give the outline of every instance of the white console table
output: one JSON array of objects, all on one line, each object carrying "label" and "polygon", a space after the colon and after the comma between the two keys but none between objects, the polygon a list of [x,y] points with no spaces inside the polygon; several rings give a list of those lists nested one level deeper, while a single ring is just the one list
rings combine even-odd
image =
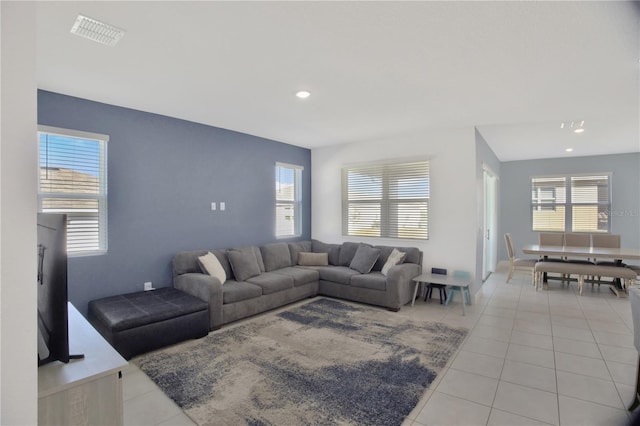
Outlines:
[{"label": "white console table", "polygon": [[38,368],[38,425],[123,425],[122,371],[128,364],[73,306],[70,302],[68,306],[69,318],[69,341],[71,354],[85,354],[83,359],[72,360],[67,364],[56,361]]}]

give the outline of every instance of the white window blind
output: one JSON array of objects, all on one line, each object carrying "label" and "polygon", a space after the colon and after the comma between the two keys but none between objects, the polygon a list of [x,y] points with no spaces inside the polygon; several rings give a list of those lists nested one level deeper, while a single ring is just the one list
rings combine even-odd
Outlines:
[{"label": "white window blind", "polygon": [[599,174],[597,175],[584,175],[544,176],[531,178],[532,231],[581,232],[589,233],[609,232],[610,228],[609,214],[610,208],[610,174]]},{"label": "white window blind", "polygon": [[38,190],[39,212],[67,213],[67,250],[70,255],[101,253],[107,251],[107,191],[106,146],[109,136],[86,133],[70,130],[41,127],[39,133],[39,185]]},{"label": "white window blind", "polygon": [[280,238],[295,237],[301,235],[301,217],[302,203],[301,176],[303,167],[299,166],[277,163],[275,169],[276,201],[276,210],[275,208],[276,220],[275,227],[276,233],[276,237]]},{"label": "white window blind", "polygon": [[609,222],[610,200],[609,179],[609,175],[579,176],[570,178],[571,184],[571,197],[573,213],[572,216],[572,228],[573,232],[608,232],[610,227]]},{"label": "white window blind", "polygon": [[531,179],[531,198],[533,231],[551,231],[564,232],[565,228],[566,200],[566,181],[565,177],[535,177]]},{"label": "white window blind", "polygon": [[430,179],[428,161],[388,164],[373,164],[347,167],[342,169],[342,207],[342,219],[343,235],[415,239],[428,239],[428,216]]}]

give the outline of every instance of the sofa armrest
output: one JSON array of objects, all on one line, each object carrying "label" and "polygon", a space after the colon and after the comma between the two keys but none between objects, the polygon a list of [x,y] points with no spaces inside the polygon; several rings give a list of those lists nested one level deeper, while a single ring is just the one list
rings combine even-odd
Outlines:
[{"label": "sofa armrest", "polygon": [[209,307],[210,330],[221,328],[223,315],[222,310],[223,300],[222,285],[218,279],[212,276],[199,273],[187,273],[176,276],[174,280],[174,287],[180,290],[199,298],[208,303]]},{"label": "sofa armrest", "polygon": [[417,264],[406,263],[391,267],[387,274],[387,292],[389,292],[395,306],[399,309],[412,299],[415,282],[411,279],[421,274],[421,266]]}]

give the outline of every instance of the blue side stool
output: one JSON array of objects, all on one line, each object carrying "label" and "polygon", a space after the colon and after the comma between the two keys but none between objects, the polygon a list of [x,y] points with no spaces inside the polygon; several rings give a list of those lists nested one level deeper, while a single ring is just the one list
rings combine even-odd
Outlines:
[{"label": "blue side stool", "polygon": [[[449,305],[449,302],[453,300],[456,293],[462,291],[462,294],[465,298],[467,305],[471,305],[471,300],[469,290],[467,286],[462,288],[458,287],[449,287],[449,293],[446,299],[445,305]],[[452,275],[455,277],[465,278],[470,279],[470,273],[466,271],[454,270]]]}]

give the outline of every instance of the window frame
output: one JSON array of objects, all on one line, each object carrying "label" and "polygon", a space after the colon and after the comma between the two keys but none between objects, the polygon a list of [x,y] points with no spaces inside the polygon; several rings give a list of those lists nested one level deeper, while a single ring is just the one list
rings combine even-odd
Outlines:
[{"label": "window frame", "polygon": [[[107,153],[108,149],[109,135],[95,133],[57,127],[38,125],[37,137],[38,155],[37,185],[38,205],[38,212],[48,212],[63,213],[67,215],[67,234],[73,227],[69,225],[74,219],[80,217],[83,213],[71,212],[63,208],[59,209],[42,209],[43,199],[56,199],[54,198],[81,200],[96,200],[98,207],[98,245],[95,249],[77,250],[70,250],[67,246],[67,256],[72,257],[80,257],[106,254],[108,250],[108,161]],[[41,144],[40,139],[43,134],[80,139],[99,142],[99,151],[98,194],[63,193],[41,192],[40,165]],[[69,237],[66,242],[69,244]]]},{"label": "window frame", "polygon": [[[397,159],[389,161],[353,164],[342,166],[342,235],[348,237],[393,239],[404,240],[421,240],[425,241],[429,239],[429,214],[431,185],[430,158],[418,158],[416,159]],[[380,183],[369,187],[363,186],[357,189],[363,190],[370,189],[375,195],[371,196],[355,196],[351,198],[350,189],[349,174],[356,172],[368,173],[372,176],[380,175]],[[358,205],[367,205],[374,206],[370,213],[369,221],[375,224],[377,216],[378,226],[371,232],[365,231],[355,232],[351,229],[355,224],[352,220],[352,207]],[[410,233],[401,227],[402,222],[399,218],[400,205],[418,204],[425,211],[417,214],[425,217],[424,224],[420,218],[414,221],[416,232]],[[399,196],[399,185],[406,172],[421,171],[425,176],[412,177],[406,174],[407,179],[415,180],[425,179],[424,193],[417,195],[411,189],[406,196]],[[419,187],[424,185],[416,182],[412,185]]]},{"label": "window frame", "polygon": [[[274,198],[275,202],[275,210],[274,233],[276,239],[283,239],[296,238],[302,236],[302,174],[304,167],[300,165],[296,165],[282,162],[276,162],[274,167],[275,181],[276,186]],[[279,192],[277,189],[280,182],[278,168],[289,169],[293,171],[293,200],[279,199],[278,196]],[[278,225],[279,221],[278,208],[283,205],[288,205],[293,207],[293,233],[280,234]]]},{"label": "window frame", "polygon": [[[590,234],[594,233],[607,234],[611,233],[611,215],[607,214],[607,230],[602,230],[574,231],[574,207],[579,206],[592,206],[605,207],[605,212],[610,212],[612,204],[612,172],[603,172],[601,173],[580,173],[558,174],[535,175],[529,177],[530,227],[532,232],[586,233]],[[574,187],[572,183],[574,178],[584,178],[587,177],[607,177],[607,202],[602,202],[598,201],[594,202],[573,202],[573,191]],[[554,201],[550,203],[540,201],[540,196],[537,203],[533,201],[534,179],[560,179],[564,179],[565,201],[561,202]],[[550,206],[555,210],[559,206],[564,207],[564,225],[563,230],[540,229],[535,228],[534,223],[534,210],[539,211],[547,210]]]}]

